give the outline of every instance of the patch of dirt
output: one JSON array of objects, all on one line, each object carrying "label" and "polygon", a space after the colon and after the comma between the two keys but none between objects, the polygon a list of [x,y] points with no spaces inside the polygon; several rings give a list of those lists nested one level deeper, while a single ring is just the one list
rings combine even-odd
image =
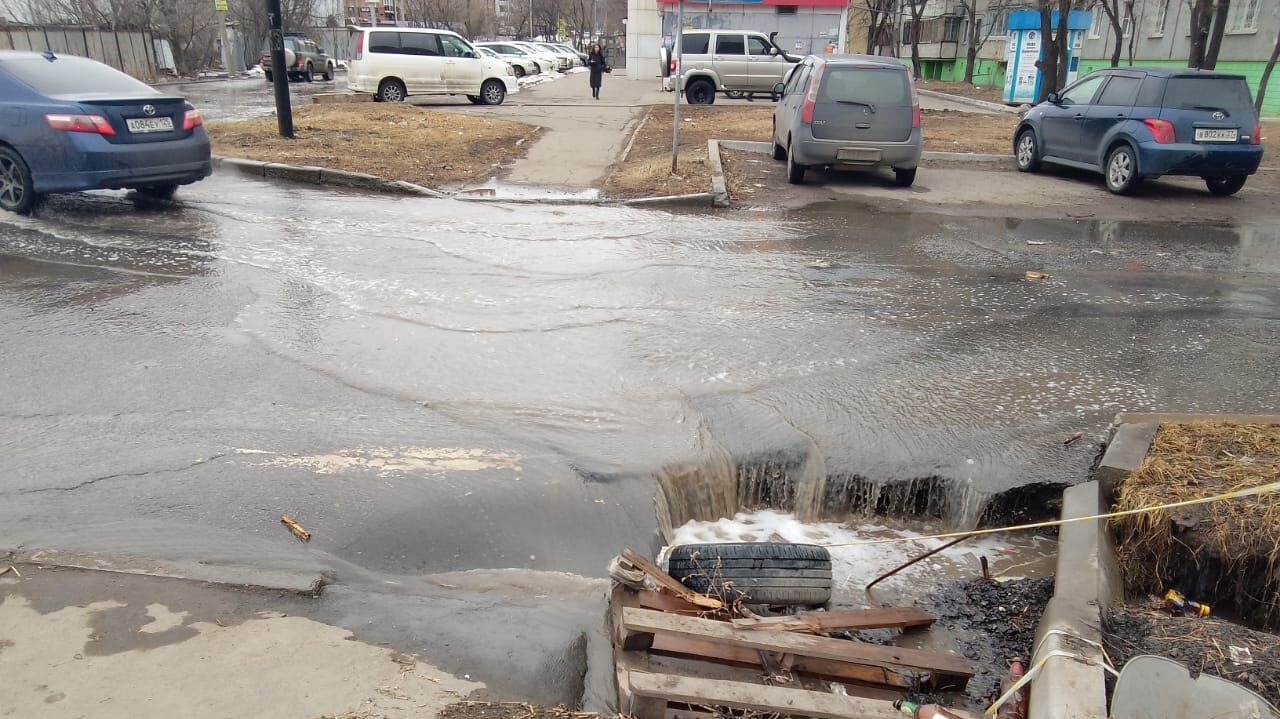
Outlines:
[{"label": "patch of dirt", "polygon": [[206,126],[215,154],[271,162],[315,166],[371,174],[392,180],[401,180],[436,188],[483,181],[499,173],[501,168],[524,154],[540,129],[523,123],[423,109],[407,105],[356,103],[350,104],[302,106],[294,110],[295,140],[280,139],[275,117],[231,122],[209,122]]},{"label": "patch of dirt", "polygon": [[574,711],[564,706],[548,707],[519,702],[462,701],[446,707],[438,713],[437,719],[599,719],[599,715],[591,712]]},{"label": "patch of dirt", "polygon": [[951,82],[933,81],[921,79],[916,81],[917,88],[956,95],[1002,104],[1003,88],[988,86],[978,86],[961,82]]},{"label": "patch of dirt", "polygon": [[1013,133],[1018,121],[1017,116],[927,110],[922,112],[923,132],[926,151],[983,153],[981,154],[1012,154]]},{"label": "patch of dirt", "polygon": [[[1205,672],[1238,683],[1257,692],[1273,704],[1280,707],[1280,636],[1257,631],[1221,619],[1173,617],[1159,610],[1142,607],[1126,606],[1109,612],[1104,623],[1104,643],[1108,654],[1117,667],[1122,667],[1131,657],[1144,654],[1165,656],[1189,667],[1193,677]],[[1249,649],[1251,664],[1232,663],[1230,652],[1232,646]]]},{"label": "patch of dirt", "polygon": [[954,635],[962,653],[974,666],[977,674],[969,681],[965,694],[968,700],[984,708],[999,695],[999,684],[1014,659],[1028,663],[1033,648],[1035,632],[1045,606],[1053,594],[1054,582],[1052,577],[1037,579],[1014,580],[1002,582],[977,579],[943,585],[925,608],[935,614],[938,626],[944,627]]},{"label": "patch of dirt", "polygon": [[[1280,494],[1272,493],[1167,510],[1151,511],[1115,519],[1110,524],[1117,537],[1117,555],[1131,594],[1160,593],[1175,587],[1190,599],[1229,609],[1253,625],[1263,628],[1280,628]],[[1129,510],[1203,498],[1280,481],[1280,425],[1200,422],[1161,425],[1141,467],[1118,484],[1116,510]]]}]

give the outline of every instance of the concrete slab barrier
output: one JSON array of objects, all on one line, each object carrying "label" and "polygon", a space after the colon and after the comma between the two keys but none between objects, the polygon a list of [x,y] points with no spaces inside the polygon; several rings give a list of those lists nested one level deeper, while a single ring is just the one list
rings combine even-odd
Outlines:
[{"label": "concrete slab barrier", "polygon": [[712,174],[711,183],[712,204],[717,207],[727,207],[729,203],[729,197],[727,189],[727,185],[720,154],[719,142],[714,139],[708,139],[708,163]]},{"label": "concrete slab barrier", "polygon": [[257,176],[265,176],[265,168],[267,163],[264,162],[240,158],[232,158],[217,156],[213,158],[215,166],[222,168],[233,169],[245,174]]},{"label": "concrete slab barrier", "polygon": [[322,168],[314,166],[300,166],[277,163],[267,163],[264,167],[264,173],[266,177],[283,179],[311,184],[321,184]]}]

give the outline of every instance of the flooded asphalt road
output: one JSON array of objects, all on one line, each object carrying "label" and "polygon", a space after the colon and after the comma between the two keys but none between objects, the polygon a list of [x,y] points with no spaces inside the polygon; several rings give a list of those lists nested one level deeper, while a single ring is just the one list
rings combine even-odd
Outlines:
[{"label": "flooded asphalt road", "polygon": [[[537,207],[365,196],[219,175],[183,191],[178,206],[140,211],[121,192],[55,198],[38,218],[0,217],[0,355],[8,379],[0,428],[3,445],[4,546],[70,548],[165,561],[287,570],[327,568],[348,579],[480,568],[534,568],[599,576],[619,546],[654,544],[654,475],[682,466],[691,491],[730,489],[739,505],[764,504],[828,518],[870,508],[941,514],[953,524],[973,524],[988,497],[1023,485],[1083,481],[1110,419],[1121,410],[1274,411],[1274,377],[1280,375],[1280,232],[1275,225],[1209,227],[863,214],[846,206],[785,213],[674,214],[609,207]],[[281,512],[297,517],[315,536],[304,548],[277,524]],[[878,487],[934,477],[886,505]],[[1027,268],[1050,273],[1049,280],[1026,281]],[[822,485],[809,501],[800,486]],[[1061,446],[1077,430],[1087,441]]]},{"label": "flooded asphalt road", "polygon": [[[972,525],[988,499],[1027,485],[1081,482],[1112,417],[1120,410],[1273,411],[1280,364],[1280,224],[1268,217],[1217,226],[1028,220],[875,213],[845,203],[798,211],[666,212],[609,207],[512,205],[382,197],[218,175],[182,191],[176,206],[138,209],[123,192],[54,198],[36,219],[0,215],[0,362],[6,382],[0,420],[0,550],[81,552],[77,564],[137,567],[202,578],[294,587],[324,573],[335,580],[318,611],[366,639],[435,649],[446,669],[479,673],[496,691],[538,701],[573,701],[585,683],[596,707],[608,697],[608,641],[598,626],[604,582],[552,573],[604,577],[607,560],[624,546],[656,547],[655,476],[669,483],[664,523],[760,504],[832,520],[875,509]],[[289,513],[313,533],[309,544],[298,543],[278,521]],[[513,660],[543,669],[516,676],[503,669]],[[1028,282],[1029,268],[1053,277]],[[1061,446],[1077,430],[1087,441]]]}]

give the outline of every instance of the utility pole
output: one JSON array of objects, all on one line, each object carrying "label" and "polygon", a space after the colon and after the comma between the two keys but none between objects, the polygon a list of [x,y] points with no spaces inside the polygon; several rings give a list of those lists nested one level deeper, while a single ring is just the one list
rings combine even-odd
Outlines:
[{"label": "utility pole", "polygon": [[232,31],[227,21],[228,9],[228,0],[214,0],[216,14],[218,19],[218,26],[221,30],[222,59],[225,69],[232,78],[239,73],[239,66],[234,60],[234,52]]},{"label": "utility pole", "polygon": [[286,69],[282,14],[280,0],[267,0],[272,74],[279,134],[282,138],[293,139],[294,131],[289,90],[289,80]]},{"label": "utility pole", "polygon": [[682,40],[684,0],[679,0],[678,4],[676,32],[674,38],[675,46],[676,68],[677,72],[673,76],[674,96],[672,162],[671,171],[673,175],[677,172],[678,164],[678,148],[680,121],[680,100],[682,89]]}]

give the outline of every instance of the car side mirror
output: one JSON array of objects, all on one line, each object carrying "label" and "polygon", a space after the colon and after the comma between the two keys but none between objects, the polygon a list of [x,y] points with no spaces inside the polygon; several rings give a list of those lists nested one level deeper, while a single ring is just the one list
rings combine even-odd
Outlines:
[{"label": "car side mirror", "polygon": [[780,95],[784,94],[785,88],[785,84],[780,82],[773,86],[773,95]]},{"label": "car side mirror", "polygon": [[1051,92],[1046,96],[1046,101],[1053,105],[1057,105],[1061,104],[1062,100],[1061,96],[1055,92]]}]

